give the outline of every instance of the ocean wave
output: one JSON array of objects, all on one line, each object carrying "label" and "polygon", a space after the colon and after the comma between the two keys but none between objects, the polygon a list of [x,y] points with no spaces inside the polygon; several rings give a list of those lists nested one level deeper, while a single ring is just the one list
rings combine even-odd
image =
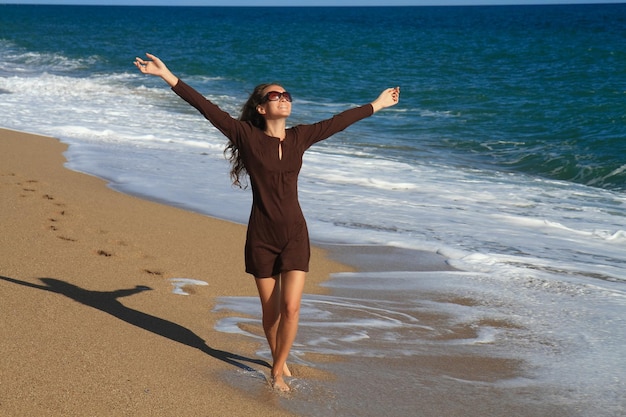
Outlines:
[{"label": "ocean wave", "polygon": [[42,72],[59,73],[73,73],[79,70],[86,70],[94,66],[97,62],[102,61],[102,58],[96,55],[78,58],[71,58],[59,53],[54,53],[34,51],[19,47],[15,43],[5,40],[0,40],[0,74],[16,74],[31,75],[38,74]]},{"label": "ocean wave", "polygon": [[[615,136],[598,141],[583,137],[562,139],[546,137],[532,138],[521,138],[517,140],[498,139],[486,141],[446,139],[451,151],[470,152],[474,158],[488,165],[505,170],[521,172],[549,179],[554,179],[583,184],[590,186],[618,191],[626,191],[626,167],[623,156],[626,152],[626,148],[621,136]],[[616,130],[611,135],[621,135]]]}]

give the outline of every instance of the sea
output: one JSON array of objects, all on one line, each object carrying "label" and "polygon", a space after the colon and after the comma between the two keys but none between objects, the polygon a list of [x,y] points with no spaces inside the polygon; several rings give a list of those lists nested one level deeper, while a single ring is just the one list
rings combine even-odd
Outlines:
[{"label": "sea", "polygon": [[[159,56],[175,74],[235,117],[256,84],[277,81],[294,95],[291,125],[322,120],[348,108],[373,101],[384,88],[400,86],[401,101],[308,150],[299,181],[300,198],[314,244],[351,250],[359,272],[333,274],[324,285],[325,295],[304,294],[300,330],[289,361],[335,375],[330,381],[293,378],[294,392],[280,399],[280,406],[304,416],[626,416],[626,15],[626,4],[442,7],[162,7],[0,5],[0,127],[53,136],[68,144],[67,167],[106,179],[113,189],[245,225],[250,210],[250,191],[232,187],[223,151],[227,140],[161,80],[138,73],[133,59],[148,52]],[[270,358],[262,338],[247,329],[259,325],[260,311],[256,297],[221,297],[212,311],[232,311],[216,328],[259,339],[259,356]],[[253,375],[233,369],[224,379],[253,396],[264,395],[265,384]],[[425,267],[436,258],[442,267]],[[211,277],[188,277],[210,283]]]}]

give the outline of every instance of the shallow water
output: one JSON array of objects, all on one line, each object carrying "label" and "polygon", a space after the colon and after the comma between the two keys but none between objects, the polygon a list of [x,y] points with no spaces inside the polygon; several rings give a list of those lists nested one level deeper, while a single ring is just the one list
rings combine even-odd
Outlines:
[{"label": "shallow water", "polygon": [[[308,415],[354,415],[373,416],[393,410],[392,416],[414,416],[417,408],[425,415],[502,415],[492,410],[528,416],[555,415],[559,416],[620,415],[626,405],[622,394],[626,385],[621,367],[623,352],[619,341],[604,329],[623,327],[624,322],[606,311],[620,312],[624,296],[609,292],[600,293],[575,285],[553,288],[549,282],[528,278],[506,283],[479,273],[471,274],[461,271],[339,273],[324,286],[331,288],[331,295],[306,295],[302,305],[300,331],[293,351],[294,363],[329,371],[338,376],[337,381],[326,382],[310,380],[301,383],[316,386],[324,395],[340,399],[333,403],[324,402],[307,391],[294,393],[285,406]],[[257,338],[261,347],[265,344],[260,331],[259,310],[257,297],[231,297],[220,300],[216,309],[231,311],[233,315],[220,321],[216,329]],[[270,360],[269,352],[262,349],[259,354]],[[320,360],[319,354],[336,358]]]}]

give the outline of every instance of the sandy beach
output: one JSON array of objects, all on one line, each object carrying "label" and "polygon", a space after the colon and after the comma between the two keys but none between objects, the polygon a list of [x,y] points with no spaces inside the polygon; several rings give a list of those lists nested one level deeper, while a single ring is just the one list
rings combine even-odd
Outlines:
[{"label": "sandy beach", "polygon": [[[243,271],[244,226],[116,192],[101,179],[66,169],[63,153],[68,147],[53,138],[0,129],[0,211],[2,215],[0,242],[0,416],[288,416],[325,397],[297,398],[285,407],[285,399],[271,390],[261,375],[269,373],[269,365],[256,354],[261,346],[254,338],[216,331],[214,325],[231,311],[214,311],[219,296],[257,296],[252,278]],[[381,384],[407,372],[420,381],[411,400],[401,395],[388,415],[412,415],[418,406],[421,415],[480,416],[492,415],[555,416],[582,415],[564,400],[552,401],[562,395],[536,386],[492,386],[491,382],[525,377],[524,364],[513,358],[492,357],[479,351],[469,353],[453,343],[447,349],[439,348],[407,360],[378,358],[361,361],[311,353],[311,360],[320,366],[291,365],[295,378],[322,385],[343,384],[329,389],[330,396],[359,409],[359,396],[368,396],[366,385],[351,383],[374,375]],[[450,270],[443,257],[425,252],[408,255],[402,249],[347,247],[314,247],[305,294],[325,294],[332,290],[320,285],[334,273],[351,270]],[[476,339],[480,327],[507,329],[512,324],[501,319],[455,324],[448,316],[424,311],[419,314],[420,322],[433,330],[433,341]],[[425,291],[423,298],[471,308],[476,301]],[[176,294],[172,280],[180,277],[207,283],[183,288],[188,295]],[[246,332],[262,335],[262,328],[247,323]],[[370,299],[373,295],[352,289],[350,296]]]},{"label": "sandy beach", "polygon": [[[251,369],[268,373],[267,365],[254,354],[259,346],[245,337],[216,332],[213,325],[224,313],[212,313],[215,297],[257,294],[251,277],[243,272],[243,249],[245,227],[112,191],[101,179],[65,169],[63,153],[67,147],[56,139],[0,129],[0,210],[2,217],[0,239],[0,369],[0,414],[6,416],[212,416],[291,415],[279,407],[272,391],[252,397],[221,382],[220,374]],[[321,292],[317,284],[346,267],[328,260],[321,249],[314,248],[306,292]],[[175,294],[171,278],[186,278],[204,281],[209,285],[187,288],[188,295]],[[307,377],[312,370],[295,366],[293,374]]]}]

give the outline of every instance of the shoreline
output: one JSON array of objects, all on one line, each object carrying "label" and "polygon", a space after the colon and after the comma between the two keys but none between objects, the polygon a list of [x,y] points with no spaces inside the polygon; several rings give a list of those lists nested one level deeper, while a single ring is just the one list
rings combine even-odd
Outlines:
[{"label": "shoreline", "polygon": [[[500,388],[493,386],[483,393],[481,384],[524,377],[525,365],[517,360],[486,356],[477,353],[455,354],[439,349],[409,360],[380,358],[368,360],[319,353],[309,354],[315,366],[291,364],[295,378],[305,384],[305,391],[286,400],[272,391],[261,375],[270,372],[266,361],[258,357],[259,339],[215,330],[216,323],[234,312],[214,310],[218,297],[257,296],[252,278],[242,270],[246,226],[116,191],[103,179],[66,168],[63,154],[69,146],[54,138],[0,128],[0,210],[3,214],[0,266],[0,338],[0,367],[0,414],[15,416],[136,416],[213,415],[246,416],[270,413],[276,416],[310,415],[309,406],[329,395],[336,399],[338,409],[358,408],[357,399],[372,389],[373,396],[381,387],[356,382],[373,371],[381,382],[405,371],[423,377],[413,399],[398,397],[393,406],[399,412],[416,400],[426,415],[453,415],[466,397],[466,380],[479,383],[472,389],[480,400],[466,404],[462,415],[483,415],[486,408],[523,412],[524,416],[567,415],[568,409],[548,404],[533,404],[526,395],[541,395],[540,387]],[[312,243],[311,271],[308,275],[304,294],[330,294],[333,290],[321,285],[337,273],[360,271],[454,271],[444,257],[434,253],[379,246]],[[448,331],[450,339],[476,338],[476,327],[448,323],[447,317],[425,311],[418,318],[424,325]],[[471,307],[473,300],[425,291],[420,297]],[[174,278],[204,281],[207,285],[184,286],[185,295],[177,295]],[[504,328],[509,323],[494,321],[483,325]],[[251,324],[252,332],[262,336],[262,328]],[[306,389],[326,392],[320,399]],[[364,289],[363,299],[371,298]]]}]

